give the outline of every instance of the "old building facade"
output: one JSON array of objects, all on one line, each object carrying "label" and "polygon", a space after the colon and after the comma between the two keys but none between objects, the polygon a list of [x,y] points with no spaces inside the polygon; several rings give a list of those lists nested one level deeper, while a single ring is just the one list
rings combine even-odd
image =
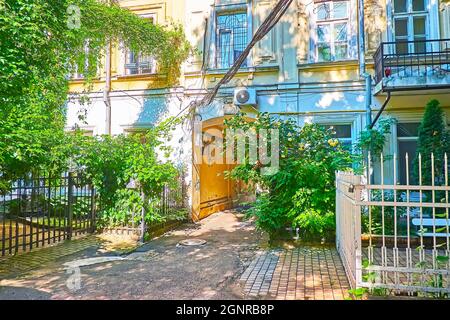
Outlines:
[{"label": "old building facade", "polygon": [[[335,127],[339,139],[348,146],[356,142],[359,133],[367,127],[365,82],[360,73],[358,39],[358,0],[295,0],[281,20],[267,36],[257,44],[232,81],[221,89],[217,97],[211,105],[198,110],[204,128],[223,129],[223,118],[241,108],[251,117],[258,112],[267,112],[282,118],[290,117],[299,123],[312,122]],[[275,4],[277,0],[120,0],[121,5],[156,23],[164,24],[175,21],[183,24],[189,40],[197,52],[185,62],[179,85],[169,88],[165,85],[164,75],[158,74],[157,61],[129,51],[117,43],[112,50],[111,111],[111,133],[116,134],[148,128],[166,116],[175,115],[193,100],[201,98],[208,88],[213,88],[243,50]],[[402,154],[415,152],[418,124],[422,117],[425,104],[431,99],[438,99],[445,110],[450,124],[450,4],[449,0],[365,0],[365,59],[367,70],[373,77],[371,92],[372,120],[382,108],[384,117],[389,116],[398,119],[386,144],[386,152]],[[231,205],[240,188],[223,177],[223,171],[229,169],[229,165],[192,165],[191,145],[196,138],[187,128],[180,128],[176,134],[174,160],[188,164],[193,218],[199,218]],[[102,70],[90,93],[90,105],[82,106],[76,97],[68,103],[68,131],[76,124],[88,133],[96,135],[107,133],[105,105],[103,99],[106,73]],[[244,88],[250,97],[249,103],[240,103],[234,94]],[[82,79],[73,79],[71,86],[72,93],[83,91]],[[386,166],[397,165],[398,179],[401,180],[404,163],[391,161]],[[85,115],[85,121],[79,122],[80,111]]]}]

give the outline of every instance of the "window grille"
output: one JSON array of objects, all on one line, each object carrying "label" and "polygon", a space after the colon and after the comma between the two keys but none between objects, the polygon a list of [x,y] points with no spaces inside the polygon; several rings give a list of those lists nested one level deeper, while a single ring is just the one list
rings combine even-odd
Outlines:
[{"label": "window grille", "polygon": [[[156,61],[152,56],[144,55],[138,52],[134,52],[127,49],[125,56],[125,74],[127,75],[148,74],[152,74],[156,73]],[[151,14],[147,16],[146,15],[142,16],[144,18],[150,22],[150,23],[154,24],[156,19],[154,15]]]},{"label": "window grille", "polygon": [[[223,14],[217,15],[216,38],[216,46],[217,50],[216,63],[217,68],[223,69],[230,68],[233,64],[246,48],[248,40],[247,32],[247,15],[244,11],[239,13]],[[247,66],[246,61],[241,66],[246,67]]]}]

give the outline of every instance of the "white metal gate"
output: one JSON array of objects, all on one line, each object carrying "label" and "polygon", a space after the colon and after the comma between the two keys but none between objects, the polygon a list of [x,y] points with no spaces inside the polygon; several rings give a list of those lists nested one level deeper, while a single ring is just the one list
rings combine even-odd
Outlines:
[{"label": "white metal gate", "polygon": [[356,200],[360,198],[361,192],[361,177],[349,172],[337,172],[336,177],[336,245],[344,266],[351,286],[354,288],[361,285],[361,268],[362,264],[361,253],[361,209]]},{"label": "white metal gate", "polygon": [[[381,288],[391,290],[397,293],[404,292],[411,294],[415,292],[432,293],[442,298],[450,293],[450,238],[449,199],[448,168],[447,155],[442,163],[442,177],[436,177],[435,172],[441,172],[435,168],[435,159],[431,154],[431,184],[425,185],[422,180],[423,170],[419,170],[419,178],[417,184],[410,184],[410,171],[406,160],[407,183],[403,185],[397,183],[396,165],[393,169],[393,184],[384,184],[385,176],[383,156],[380,157],[378,168],[380,175],[378,184],[372,183],[370,179],[348,172],[336,172],[336,244],[352,287]],[[422,168],[421,157],[419,157],[419,168]],[[394,163],[398,160],[394,157]]]}]

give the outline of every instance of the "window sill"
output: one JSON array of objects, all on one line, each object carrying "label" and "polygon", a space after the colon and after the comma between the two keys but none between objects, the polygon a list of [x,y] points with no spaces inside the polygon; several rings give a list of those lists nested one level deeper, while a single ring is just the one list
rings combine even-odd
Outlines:
[{"label": "window sill", "polygon": [[124,75],[119,75],[115,77],[118,80],[144,80],[160,78],[166,78],[166,75],[157,73],[149,73],[148,74],[144,74]]},{"label": "window sill", "polygon": [[[73,83],[84,83],[88,80],[85,78],[72,78],[68,80],[70,81],[68,82]],[[92,82],[97,82],[101,80],[101,78],[100,77],[96,77],[91,79]]]},{"label": "window sill", "polygon": [[142,123],[128,124],[120,125],[120,126],[125,132],[132,133],[148,130],[154,127],[154,124],[149,122],[146,122]]},{"label": "window sill", "polygon": [[358,67],[359,62],[355,59],[351,59],[347,60],[344,60],[328,62],[311,62],[302,64],[298,64],[297,66],[300,70],[311,69],[327,69],[332,68],[336,70],[348,69],[352,69],[356,67]]},{"label": "window sill", "polygon": [[[270,65],[259,66],[240,68],[237,72],[237,74],[248,74],[262,72],[270,72],[277,71],[279,70],[279,66],[274,64]],[[216,76],[225,75],[228,71],[230,69],[208,69],[205,73],[207,75],[212,75],[210,76],[218,75]],[[196,75],[201,73],[197,71],[195,72],[186,73],[186,75]]]}]

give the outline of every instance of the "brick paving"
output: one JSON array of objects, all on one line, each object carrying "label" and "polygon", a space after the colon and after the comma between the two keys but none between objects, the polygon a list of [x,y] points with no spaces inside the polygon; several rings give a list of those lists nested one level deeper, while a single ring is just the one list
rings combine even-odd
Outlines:
[{"label": "brick paving", "polygon": [[60,258],[79,252],[92,247],[100,245],[101,240],[95,236],[89,236],[81,238],[63,242],[53,246],[36,249],[33,251],[12,256],[0,258],[0,279],[10,278],[22,275],[30,271],[44,266],[49,263],[53,262]]},{"label": "brick paving", "polygon": [[337,252],[334,248],[320,247],[322,248],[306,247],[285,250],[274,250],[257,256],[248,267],[239,280],[244,283],[244,291],[247,296],[281,300],[341,300],[348,297],[348,291],[350,288],[343,265]]},{"label": "brick paving", "polygon": [[244,291],[248,293],[253,296],[264,295],[268,294],[272,278],[278,262],[279,258],[279,252],[266,252],[268,253],[258,254],[257,256],[251,263],[241,277],[240,280],[245,283]]}]

